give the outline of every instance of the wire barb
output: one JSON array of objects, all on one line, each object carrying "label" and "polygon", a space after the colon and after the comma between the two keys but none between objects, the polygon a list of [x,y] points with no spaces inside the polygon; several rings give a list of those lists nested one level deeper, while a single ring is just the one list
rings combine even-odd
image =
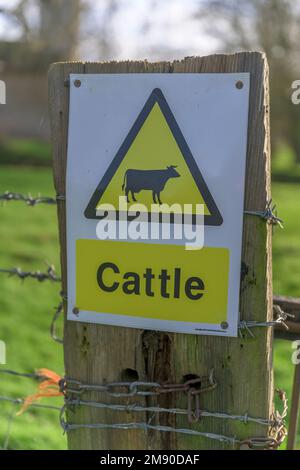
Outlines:
[{"label": "wire barb", "polygon": [[11,201],[21,201],[25,203],[26,205],[31,206],[35,206],[39,204],[44,204],[55,205],[57,204],[57,200],[61,198],[60,194],[56,198],[44,196],[33,197],[29,194],[26,196],[20,193],[13,192],[9,191],[6,191],[6,192],[0,195],[0,201],[8,202]]},{"label": "wire barb", "polygon": [[239,336],[242,337],[242,330],[246,330],[246,331],[253,339],[255,336],[251,329],[258,327],[275,327],[279,325],[283,325],[285,329],[289,329],[285,321],[289,318],[293,318],[294,316],[283,311],[278,305],[274,305],[273,308],[274,315],[274,319],[270,321],[263,321],[241,320],[239,323]]},{"label": "wire barb", "polygon": [[266,203],[266,207],[264,211],[244,211],[245,214],[249,215],[258,216],[272,225],[278,225],[281,227],[279,228],[284,228],[283,221],[283,220],[278,217],[277,216],[276,204],[272,204],[272,199],[271,199]]},{"label": "wire barb", "polygon": [[53,265],[49,265],[47,270],[46,272],[36,271],[21,271],[23,270],[19,267],[11,268],[10,269],[6,268],[0,268],[0,273],[6,274],[10,277],[14,276],[18,277],[22,280],[29,278],[35,279],[41,282],[46,281],[44,280],[49,280],[53,282],[61,282],[61,278],[60,277],[56,275],[55,268]]}]

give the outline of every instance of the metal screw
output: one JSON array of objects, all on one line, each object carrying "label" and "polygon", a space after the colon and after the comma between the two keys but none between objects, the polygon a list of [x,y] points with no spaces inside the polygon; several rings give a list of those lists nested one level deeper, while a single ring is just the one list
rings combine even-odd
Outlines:
[{"label": "metal screw", "polygon": [[80,312],[78,307],[74,307],[72,310],[73,314],[75,315],[79,315],[79,311]]},{"label": "metal screw", "polygon": [[237,89],[242,89],[244,85],[242,81],[238,80],[240,81],[237,81],[235,85]]},{"label": "metal screw", "polygon": [[74,86],[78,88],[81,86],[81,80],[77,79],[74,81]]},{"label": "metal screw", "polygon": [[225,321],[221,322],[221,325],[220,325],[222,329],[228,329],[229,326],[227,322]]}]

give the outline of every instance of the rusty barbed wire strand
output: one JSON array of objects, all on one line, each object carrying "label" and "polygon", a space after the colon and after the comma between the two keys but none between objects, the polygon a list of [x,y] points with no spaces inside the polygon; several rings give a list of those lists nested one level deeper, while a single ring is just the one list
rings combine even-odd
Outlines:
[{"label": "rusty barbed wire strand", "polygon": [[[218,386],[214,376],[214,369],[210,369],[208,375],[189,380],[183,383],[171,384],[161,384],[156,382],[140,381],[135,381],[131,382],[127,381],[119,382],[114,382],[106,384],[86,384],[74,379],[64,377],[60,382],[60,389],[63,394],[70,394],[81,395],[85,392],[103,392],[114,398],[140,396],[146,397],[149,396],[155,396],[161,394],[177,392],[191,392],[192,395],[197,395],[214,389]],[[120,391],[120,389],[125,389],[125,391]]]},{"label": "rusty barbed wire strand", "polygon": [[[121,411],[147,411],[160,413],[165,412],[173,414],[180,414],[189,415],[189,410],[174,408],[148,407],[132,404],[123,405],[102,403],[93,401],[82,400],[79,396],[86,392],[96,392],[105,393],[112,397],[123,397],[125,398],[137,396],[145,397],[153,395],[175,392],[186,392],[189,397],[189,393],[196,395],[215,389],[218,385],[214,377],[214,371],[211,369],[208,376],[203,376],[196,379],[189,380],[180,384],[159,384],[155,382],[136,381],[134,382],[116,382],[105,384],[83,384],[81,381],[63,378],[60,382],[60,390],[65,396],[67,406],[78,405],[105,408]],[[237,420],[245,423],[254,422],[273,427],[282,425],[287,415],[287,402],[286,395],[280,390],[276,390],[283,404],[283,409],[282,413],[276,412],[271,420],[260,418],[252,417],[247,414],[241,415],[235,415],[222,412],[212,412],[205,410],[199,410],[199,418],[203,416]],[[123,389],[128,390],[124,392],[114,392],[113,389]],[[68,388],[70,383],[77,388]],[[75,400],[72,395],[76,396]],[[199,386],[198,390],[195,386]]]},{"label": "rusty barbed wire strand", "polygon": [[[146,397],[150,395],[155,395],[169,393],[184,392],[188,395],[192,392],[193,396],[214,389],[217,385],[212,368],[208,375],[189,380],[183,383],[171,384],[161,384],[154,382],[139,381],[131,382],[115,382],[98,385],[94,384],[85,384],[78,380],[62,378],[59,383],[60,389],[65,394],[65,404],[61,407],[46,404],[34,403],[30,406],[59,411],[59,418],[62,428],[66,432],[81,428],[104,429],[127,429],[154,430],[162,432],[169,432],[180,433],[204,437],[212,439],[235,446],[243,446],[249,448],[262,448],[275,449],[282,443],[286,436],[285,420],[288,408],[286,394],[281,390],[276,390],[283,404],[283,412],[276,411],[270,419],[252,417],[247,414],[243,415],[233,415],[221,412],[212,412],[199,409],[199,418],[208,417],[220,419],[237,420],[245,424],[252,422],[270,427],[271,436],[264,438],[252,438],[240,440],[233,437],[190,429],[153,425],[149,422],[115,423],[110,424],[102,423],[87,423],[81,424],[64,422],[64,414],[67,408],[74,410],[76,406],[86,406],[128,412],[128,411],[158,413],[170,413],[189,416],[189,409],[165,408],[157,406],[145,406],[136,404],[113,404],[84,400],[79,397],[75,398],[71,396],[93,391],[105,392],[114,397],[122,397],[135,396]],[[8,369],[0,369],[0,373],[38,380],[48,379],[37,373],[20,372]],[[9,402],[16,406],[24,403],[24,399],[4,396],[0,396],[0,402]],[[7,448],[12,425],[15,415],[10,414],[3,448]],[[75,388],[69,388],[68,383]],[[119,389],[125,388],[124,392]]]},{"label": "rusty barbed wire strand", "polygon": [[4,192],[6,193],[0,194],[0,201],[6,202],[13,201],[21,201],[25,203],[26,205],[31,206],[35,206],[39,204],[41,204],[56,205],[58,200],[65,200],[65,196],[64,195],[60,195],[58,194],[55,198],[51,197],[43,196],[39,195],[35,198],[33,197],[29,194],[26,196],[20,193],[13,192],[9,191]]},{"label": "rusty barbed wire strand", "polygon": [[[183,384],[160,384],[153,382],[118,382],[101,385],[86,384],[70,379],[62,379],[61,386],[65,393],[80,394],[86,391],[96,391],[105,392],[114,397],[148,396],[164,393],[185,392],[188,396],[188,410],[184,409],[140,406],[136,404],[131,405],[111,404],[82,400],[80,398],[70,399],[66,396],[66,403],[61,407],[37,403],[30,405],[36,408],[50,409],[60,411],[60,423],[65,432],[75,429],[84,428],[111,429],[132,429],[151,430],[197,435],[233,445],[246,445],[250,448],[277,448],[283,441],[286,435],[285,422],[287,411],[287,401],[285,393],[281,390],[278,391],[284,404],[282,415],[276,410],[272,420],[249,417],[248,414],[243,415],[232,415],[225,413],[211,412],[199,409],[199,403],[195,399],[196,413],[191,411],[191,398],[196,397],[203,392],[211,390],[216,387],[212,371],[209,376],[188,381]],[[153,413],[166,413],[183,414],[189,416],[194,413],[194,422],[203,416],[236,420],[246,423],[255,422],[276,429],[276,437],[260,438],[251,438],[242,441],[232,437],[206,432],[201,432],[196,430],[157,425],[142,422],[109,424],[103,423],[84,424],[66,423],[63,418],[64,412],[68,406],[88,406],[121,411],[147,411]],[[30,206],[41,204],[56,205],[58,200],[65,200],[65,195],[59,195],[55,198],[40,196],[34,198],[30,195],[26,196],[8,191],[0,196],[0,201],[21,201]],[[50,265],[46,273],[21,271],[22,268],[0,269],[0,273],[18,277],[23,280],[29,277],[39,281],[50,280],[58,283],[62,279],[56,275],[54,267]],[[276,208],[270,199],[265,211],[244,211],[250,215],[257,215],[273,225],[277,224],[283,228],[282,221],[274,212]],[[239,326],[240,330],[244,328],[253,336],[250,328],[261,326],[274,326],[280,323],[285,324],[288,315],[281,311],[275,320],[268,322],[241,321]],[[63,309],[63,301],[61,301],[55,311],[50,327],[51,337],[61,344],[61,339],[56,336],[55,324]],[[35,373],[21,373],[8,369],[0,370],[1,373],[44,381],[45,377]],[[12,410],[9,416],[6,436],[4,440],[3,449],[7,449],[15,414]],[[0,402],[8,402],[16,406],[24,403],[24,399],[4,396],[0,396]],[[127,392],[117,392],[112,390],[119,387],[128,387]],[[72,383],[75,388],[66,389],[67,383]],[[145,390],[147,386],[151,390]],[[196,388],[199,384],[200,388]]]},{"label": "rusty barbed wire strand", "polygon": [[[6,191],[6,192],[0,195],[0,201],[6,202],[11,201],[20,201],[24,202],[27,206],[35,206],[39,204],[43,204],[56,205],[58,201],[65,201],[66,198],[64,194],[57,194],[55,198],[46,196],[41,196],[33,197],[29,194],[26,196],[20,193],[10,191]],[[278,225],[283,229],[283,220],[277,216],[276,204],[272,204],[272,198],[268,201],[267,201],[265,210],[261,211],[253,210],[248,210],[244,211],[244,214],[249,215],[257,216],[265,220],[272,225]]]},{"label": "rusty barbed wire strand", "polygon": [[6,274],[10,277],[17,277],[23,280],[30,278],[38,280],[40,282],[42,282],[46,280],[49,280],[53,282],[61,282],[61,277],[56,275],[55,271],[55,267],[53,265],[49,265],[49,266],[46,272],[36,271],[22,271],[21,267],[9,268],[0,268],[0,273],[5,274]]},{"label": "rusty barbed wire strand", "polygon": [[[60,415],[60,424],[65,433],[73,430],[86,428],[93,429],[138,429],[146,431],[150,429],[162,432],[170,432],[201,436],[221,442],[229,444],[235,447],[254,449],[277,449],[283,442],[287,434],[285,426],[285,419],[287,415],[287,400],[285,392],[281,390],[276,390],[283,404],[283,413],[275,412],[272,420],[251,417],[247,414],[243,415],[230,415],[226,413],[210,412],[203,410],[199,410],[201,418],[205,416],[215,418],[237,420],[245,424],[253,422],[267,426],[271,428],[271,435],[263,438],[259,437],[254,437],[242,440],[224,435],[206,432],[201,432],[193,429],[179,428],[157,425],[153,425],[149,422],[113,423],[109,424],[105,423],[67,423],[64,419],[64,413],[69,408],[74,411],[76,406],[86,406],[127,412],[129,411],[157,413],[188,414],[188,410],[172,408],[150,407],[133,404],[122,405],[120,404],[110,404],[91,401],[84,401],[79,398],[73,399],[66,398],[65,405],[62,407]],[[142,382],[143,388],[146,382]],[[151,388],[153,383],[149,382]],[[99,385],[96,390],[100,390]]]}]

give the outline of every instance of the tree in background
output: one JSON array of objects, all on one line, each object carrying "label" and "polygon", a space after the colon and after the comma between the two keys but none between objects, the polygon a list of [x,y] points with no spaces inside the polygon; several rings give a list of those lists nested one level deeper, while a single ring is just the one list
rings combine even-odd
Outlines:
[{"label": "tree in background", "polygon": [[39,0],[38,5],[40,13],[40,18],[38,30],[38,39],[41,50],[48,52],[51,57],[55,57],[59,60],[65,60],[76,56],[76,52],[79,36],[79,17],[82,5],[80,0]]},{"label": "tree in background", "polygon": [[0,14],[5,15],[7,19],[19,32],[19,37],[15,42],[7,41],[1,42],[4,59],[15,68],[22,69],[32,69],[37,70],[47,68],[50,62],[64,60],[75,56],[77,46],[79,37],[79,19],[81,4],[81,0],[19,0],[13,7],[8,6],[0,10]]},{"label": "tree in background", "polygon": [[6,19],[20,32],[17,41],[0,41],[0,52],[3,59],[19,69],[29,69],[33,70],[46,69],[51,62],[76,59],[81,45],[87,43],[92,39],[100,60],[111,58],[114,48],[114,39],[111,28],[114,15],[118,10],[118,0],[103,0],[97,7],[100,13],[95,16],[95,4],[90,0],[19,0],[11,6],[0,8],[0,14],[5,15]]},{"label": "tree in background", "polygon": [[274,149],[278,148],[279,144],[287,143],[293,150],[299,163],[300,161],[300,115],[298,107],[293,105],[290,98],[292,81],[300,77],[299,49],[300,39],[300,0],[200,0],[198,16],[202,25],[208,24],[207,33],[219,39],[222,49],[228,52],[239,50],[262,50],[266,52],[270,68],[272,141]]}]

